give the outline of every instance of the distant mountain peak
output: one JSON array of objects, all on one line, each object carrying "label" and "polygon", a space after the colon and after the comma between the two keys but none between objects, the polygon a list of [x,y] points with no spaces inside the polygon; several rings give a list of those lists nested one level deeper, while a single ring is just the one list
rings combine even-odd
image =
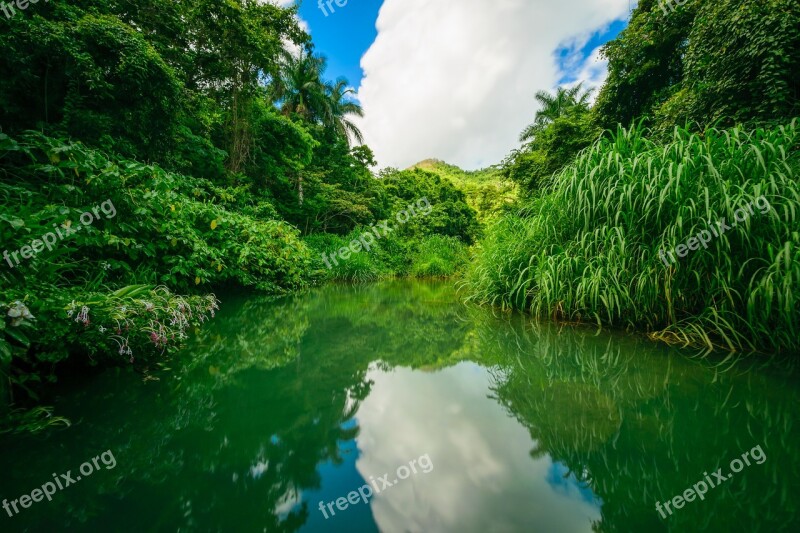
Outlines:
[{"label": "distant mountain peak", "polygon": [[433,158],[429,158],[421,161],[409,167],[408,170],[418,169],[427,170],[432,170],[437,169],[442,167],[459,168],[454,165],[449,164],[442,160],[437,159]]}]

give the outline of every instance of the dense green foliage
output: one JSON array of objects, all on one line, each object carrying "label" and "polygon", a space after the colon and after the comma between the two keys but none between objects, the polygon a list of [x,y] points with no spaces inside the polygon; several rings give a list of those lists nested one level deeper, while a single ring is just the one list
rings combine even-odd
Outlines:
[{"label": "dense green foliage", "polygon": [[[517,214],[505,218],[489,234],[469,282],[474,300],[523,308],[537,316],[645,329],[665,340],[739,348],[799,348],[800,302],[795,289],[800,283],[800,133],[797,122],[783,127],[747,133],[739,129],[707,131],[703,137],[677,128],[670,142],[663,144],[649,140],[644,129],[621,130],[603,139],[581,155]],[[673,264],[660,251],[670,251],[723,220],[735,227]],[[770,209],[736,212],[763,195]]]},{"label": "dense green foliage", "polygon": [[476,212],[479,222],[485,224],[499,216],[510,205],[517,199],[517,188],[515,184],[504,176],[499,168],[494,167],[473,171],[466,171],[458,167],[439,160],[429,159],[416,164],[411,168],[422,170],[436,174],[449,181],[458,189],[464,192],[468,205]]},{"label": "dense green foliage", "polygon": [[[478,221],[461,192],[433,175],[412,172],[376,179],[374,153],[363,142],[353,118],[364,115],[346,79],[325,80],[326,59],[317,53],[297,17],[297,10],[262,1],[161,0],[54,0],[30,6],[23,15],[4,20],[0,43],[0,237],[7,255],[0,273],[0,410],[12,395],[18,406],[37,395],[32,383],[54,378],[64,365],[135,363],[143,373],[180,345],[218,306],[212,291],[242,288],[275,294],[297,290],[323,279],[365,280],[394,275],[450,276],[466,262],[466,247],[478,237]],[[389,219],[424,197],[432,203],[430,217],[415,217],[368,253],[355,254],[331,272],[322,266],[320,253],[335,244],[337,250],[380,221]],[[44,408],[29,413],[15,411],[15,419],[37,430],[50,411]],[[71,234],[46,246],[40,241],[53,230]]]},{"label": "dense green foliage", "polygon": [[765,0],[744,2],[740,0],[692,0],[665,13],[658,0],[641,0],[628,26],[618,38],[604,46],[604,52],[609,60],[609,77],[599,94],[596,108],[599,124],[614,129],[618,123],[626,125],[645,117],[658,131],[669,134],[673,125],[696,124],[701,129],[715,124],[725,126],[741,123],[763,123],[800,115],[800,4],[795,0]]},{"label": "dense green foliage", "polygon": [[383,277],[394,276],[442,277],[456,274],[467,261],[467,246],[475,241],[481,229],[476,214],[468,204],[464,193],[447,180],[434,173],[421,170],[396,171],[389,169],[377,181],[381,189],[387,217],[380,222],[386,222],[391,230],[387,235],[377,224],[379,236],[369,250],[352,254],[346,261],[336,262],[329,261],[331,268],[324,264],[323,254],[329,255],[348,246],[371,232],[370,226],[360,226],[346,235],[317,234],[309,236],[306,241],[316,252],[314,256],[317,271],[327,280],[372,281]]},{"label": "dense green foliage", "polygon": [[[14,136],[33,128],[58,139],[67,136],[109,153],[156,164],[168,171],[206,179],[219,186],[244,186],[273,204],[280,216],[305,232],[322,231],[347,232],[360,223],[375,222],[381,207],[368,164],[374,165],[368,148],[350,150],[350,140],[362,138],[349,117],[362,115],[345,81],[324,82],[325,59],[314,54],[309,36],[300,29],[295,8],[283,9],[269,3],[242,0],[220,3],[207,0],[191,0],[177,4],[168,0],[91,2],[58,0],[34,7],[29,16],[11,18],[0,39],[0,122],[5,132]],[[300,48],[299,56],[287,51],[287,43]]]}]

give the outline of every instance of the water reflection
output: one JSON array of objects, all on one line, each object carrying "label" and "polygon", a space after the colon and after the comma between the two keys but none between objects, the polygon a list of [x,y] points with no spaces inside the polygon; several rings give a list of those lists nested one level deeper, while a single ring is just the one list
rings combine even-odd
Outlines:
[{"label": "water reflection", "polygon": [[[795,369],[775,362],[694,359],[632,336],[598,334],[592,330],[532,325],[520,316],[494,316],[490,311],[461,306],[446,283],[394,282],[355,287],[333,286],[284,299],[227,298],[222,312],[162,381],[145,381],[134,372],[107,372],[88,386],[64,386],[56,403],[59,413],[72,418],[74,428],[40,437],[1,438],[2,497],[15,498],[105,449],[113,449],[118,467],[59,493],[58,497],[3,522],[3,528],[103,530],[414,531],[608,531],[671,530],[777,531],[797,526],[798,470],[798,383]],[[655,512],[655,502],[673,498],[711,471],[760,443],[768,461],[749,467],[701,501],[689,504],[666,521]],[[319,501],[332,501],[426,453],[435,465],[431,473],[414,475],[373,498],[369,505],[355,505],[326,520],[317,508]]]},{"label": "water reflection", "polygon": [[429,454],[434,464],[433,472],[401,482],[383,497],[379,495],[372,504],[376,522],[382,531],[591,531],[591,523],[599,518],[599,505],[587,490],[548,457],[531,460],[528,454],[532,440],[525,429],[504,414],[501,405],[487,400],[489,375],[486,370],[472,363],[462,363],[435,374],[428,374],[400,368],[391,373],[373,372],[374,393],[366,399],[357,415],[363,429],[357,443],[362,455],[356,467],[364,479],[395,471],[397,466],[422,453]]}]

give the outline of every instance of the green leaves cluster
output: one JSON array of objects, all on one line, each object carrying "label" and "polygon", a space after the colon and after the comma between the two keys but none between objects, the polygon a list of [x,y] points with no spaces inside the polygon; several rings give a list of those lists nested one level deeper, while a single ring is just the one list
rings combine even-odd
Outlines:
[{"label": "green leaves cluster", "polygon": [[[167,172],[159,167],[128,160],[115,160],[77,143],[69,143],[35,134],[28,134],[16,141],[4,135],[0,136],[0,154],[8,163],[3,173],[21,181],[17,186],[0,185],[8,201],[4,205],[4,217],[22,221],[26,225],[8,234],[7,246],[14,249],[52,229],[52,224],[68,220],[77,225],[80,214],[105,199],[111,199],[117,213],[112,219],[97,221],[67,240],[58,242],[53,253],[61,257],[58,268],[43,254],[29,261],[30,268],[49,279],[76,275],[87,265],[105,261],[111,269],[99,269],[95,283],[123,282],[135,271],[137,281],[165,285],[178,290],[187,290],[199,284],[223,284],[228,282],[275,291],[290,290],[303,286],[309,253],[302,244],[297,230],[275,218],[276,212],[269,203],[249,195],[249,186],[219,187],[206,180]],[[27,202],[17,210],[10,210],[23,199]]]},{"label": "green leaves cluster", "polygon": [[609,76],[598,97],[596,110],[598,123],[610,129],[643,118],[658,131],[668,135],[674,125],[695,124],[701,130],[711,125],[764,124],[800,115],[800,4],[793,0],[767,0],[755,2],[732,0],[692,0],[665,16],[657,0],[642,0],[635,11],[629,25],[618,38],[605,46],[603,52],[609,60]]}]

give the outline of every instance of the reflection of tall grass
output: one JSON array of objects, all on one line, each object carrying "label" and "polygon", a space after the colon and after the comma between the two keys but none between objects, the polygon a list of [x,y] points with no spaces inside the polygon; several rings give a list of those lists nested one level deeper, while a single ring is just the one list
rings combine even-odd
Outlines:
[{"label": "reflection of tall grass", "polygon": [[[467,283],[473,301],[526,309],[536,316],[591,321],[611,326],[645,328],[661,340],[740,348],[798,349],[800,326],[800,190],[798,145],[800,136],[796,121],[784,127],[747,133],[739,129],[709,131],[702,137],[677,128],[670,142],[663,146],[646,139],[643,129],[620,130],[584,152],[518,215],[505,218],[490,231]],[[736,210],[763,194],[773,207],[765,216],[758,213],[668,269],[659,258],[659,249],[670,250],[724,217],[730,224]]]},{"label": "reflection of tall grass", "polygon": [[[565,465],[578,481],[587,484],[602,501],[602,518],[595,531],[638,531],[664,525],[652,505],[680,493],[708,472],[761,443],[769,459],[764,464],[747,468],[704,501],[701,508],[688,507],[669,519],[674,530],[741,530],[744,523],[752,531],[784,530],[797,509],[796,497],[800,490],[799,455],[793,443],[798,438],[796,408],[798,392],[784,373],[793,371],[791,361],[771,361],[768,366],[751,358],[737,360],[714,356],[689,359],[667,347],[649,345],[641,338],[594,333],[587,328],[559,327],[551,323],[518,324],[516,317],[501,319],[478,311],[469,314],[476,324],[476,354],[493,354],[492,388],[495,399],[528,429],[536,443],[532,457],[548,456]],[[749,511],[762,508],[768,510],[757,518],[748,518]],[[500,327],[504,319],[514,327]],[[697,526],[703,520],[710,529]]]}]

